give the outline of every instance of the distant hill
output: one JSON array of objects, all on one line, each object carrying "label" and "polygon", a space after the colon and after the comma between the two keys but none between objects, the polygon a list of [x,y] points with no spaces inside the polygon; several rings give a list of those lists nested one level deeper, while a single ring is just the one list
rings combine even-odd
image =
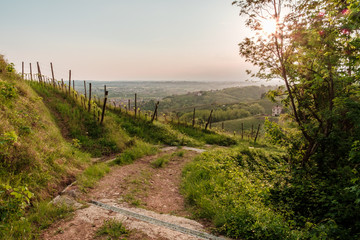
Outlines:
[{"label": "distant hill", "polygon": [[[159,106],[159,110],[163,112],[186,112],[191,111],[195,107],[199,109],[210,109],[218,107],[224,105],[253,102],[260,99],[264,98],[264,94],[270,90],[274,89],[278,86],[268,86],[260,85],[262,86],[257,86],[235,87],[219,90],[203,91],[193,92],[185,94],[169,96],[162,99]],[[141,105],[141,108],[145,110],[153,110],[156,100],[152,100]]]}]

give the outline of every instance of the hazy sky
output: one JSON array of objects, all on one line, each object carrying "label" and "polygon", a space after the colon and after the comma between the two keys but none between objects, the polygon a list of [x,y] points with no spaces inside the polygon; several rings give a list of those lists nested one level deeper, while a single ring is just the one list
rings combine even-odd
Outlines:
[{"label": "hazy sky", "polygon": [[12,0],[2,1],[0,19],[1,24],[0,51],[9,61],[15,63],[17,70],[21,72],[21,62],[25,61],[25,71],[29,72],[29,61],[34,65],[39,61],[43,73],[50,76],[50,61],[54,64],[56,78],[66,78],[70,68],[74,79],[97,80],[228,80],[243,81],[249,78],[244,71],[250,66],[238,54],[238,44],[249,31],[245,27],[242,18],[238,16],[239,9],[231,5],[232,0],[87,0]]}]

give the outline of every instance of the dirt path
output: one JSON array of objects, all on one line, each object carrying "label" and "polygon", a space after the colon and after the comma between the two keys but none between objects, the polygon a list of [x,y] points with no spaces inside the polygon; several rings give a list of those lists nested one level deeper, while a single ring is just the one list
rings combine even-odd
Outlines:
[{"label": "dirt path", "polygon": [[[204,231],[203,226],[195,221],[185,218],[191,215],[186,209],[184,200],[180,192],[181,173],[184,165],[190,161],[199,153],[193,149],[185,150],[179,150],[176,148],[167,148],[159,154],[142,158],[130,165],[114,167],[111,172],[100,181],[97,186],[86,194],[80,194],[75,185],[71,187],[66,191],[78,197],[77,202],[89,202],[93,200],[132,211],[141,214],[175,224],[190,229],[200,231]],[[127,239],[196,239],[198,238],[176,231],[132,218],[128,216],[90,204],[89,207],[83,208],[76,211],[74,217],[70,220],[65,221],[63,220],[52,226],[42,234],[43,239],[94,239],[96,230],[102,226],[105,220],[113,218],[122,221],[127,228],[132,230],[130,235]],[[153,162],[159,158],[169,162],[162,167],[155,168]]]}]

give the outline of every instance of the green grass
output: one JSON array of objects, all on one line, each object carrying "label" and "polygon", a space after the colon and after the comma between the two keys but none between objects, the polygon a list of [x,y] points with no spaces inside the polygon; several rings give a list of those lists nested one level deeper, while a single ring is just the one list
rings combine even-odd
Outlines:
[{"label": "green grass", "polygon": [[193,138],[196,139],[204,144],[213,144],[223,146],[229,146],[234,145],[236,144],[236,140],[229,136],[224,134],[220,134],[213,131],[196,128],[189,126],[174,124],[170,126],[175,130],[180,132],[183,134]]},{"label": "green grass", "polygon": [[195,208],[195,217],[210,219],[216,227],[217,231],[230,237],[246,239],[297,239],[303,236],[301,232],[291,228],[291,223],[286,221],[284,217],[272,209],[268,204],[266,200],[272,185],[276,180],[286,177],[288,173],[287,169],[287,165],[282,156],[282,154],[276,151],[265,151],[259,148],[239,147],[231,149],[219,149],[204,153],[199,156],[191,163],[186,166],[183,173],[183,180],[182,189],[188,203]]},{"label": "green grass", "polygon": [[183,157],[185,155],[185,151],[183,150],[179,150],[181,151],[177,151],[172,154],[172,156]]},{"label": "green grass", "polygon": [[[38,95],[26,82],[21,80],[15,75],[9,76],[3,72],[0,76],[0,187],[0,232],[1,238],[12,239],[34,239],[38,234],[40,229],[45,228],[54,221],[63,217],[68,210],[48,206],[43,202],[55,194],[70,181],[75,178],[74,173],[86,168],[90,162],[90,155],[81,151],[64,139],[51,112],[43,102],[43,98]],[[3,61],[0,58],[0,69]]]},{"label": "green grass", "polygon": [[136,119],[130,116],[123,114],[118,114],[114,113],[113,115],[117,122],[130,136],[140,138],[144,141],[149,143],[156,144],[163,144],[175,146],[183,145],[192,146],[198,146],[202,144],[199,141],[171,128],[168,124],[164,124],[155,120],[153,123],[143,118],[138,118]]},{"label": "green grass", "polygon": [[[59,127],[63,129],[63,134],[65,138],[77,139],[79,141],[79,145],[82,150],[90,153],[95,157],[113,154],[121,151],[126,148],[127,143],[130,139],[128,135],[119,128],[113,123],[112,119],[107,117],[103,125],[100,125],[97,118],[97,114],[94,118],[93,111],[89,112],[82,107],[79,99],[74,99],[58,89],[54,89],[51,87],[33,83],[32,86],[44,99],[47,106],[50,110]],[[99,111],[94,103],[92,109],[95,111]]]},{"label": "green grass", "polygon": [[125,228],[121,222],[115,219],[109,219],[111,220],[106,220],[102,226],[96,231],[95,235],[96,237],[100,237],[105,236],[106,238],[107,239],[126,240],[126,237],[129,235],[130,231]]},{"label": "green grass", "polygon": [[[236,135],[241,135],[242,128],[242,124],[243,124],[244,132],[244,138],[248,138],[249,135],[251,135],[251,131],[253,128],[253,135],[255,135],[259,124],[261,125],[260,132],[261,135],[263,135],[263,127],[265,120],[266,116],[251,116],[251,117],[236,119],[232,120],[224,121],[224,130],[227,132],[232,133],[236,132]],[[212,127],[218,129],[216,130],[221,130],[222,128],[222,122],[212,123]],[[277,122],[279,118],[275,117],[268,117],[270,121],[274,121]]]},{"label": "green grass", "polygon": [[140,140],[135,140],[135,144],[130,148],[127,149],[116,158],[112,163],[122,165],[131,163],[135,160],[144,156],[151,155],[152,155],[158,152],[158,149],[152,145],[148,143],[146,143]]},{"label": "green grass", "polygon": [[106,163],[99,163],[93,165],[89,167],[80,174],[77,178],[77,184],[81,190],[86,191],[87,188],[91,188],[106,174],[110,171],[110,166]]},{"label": "green grass", "polygon": [[164,155],[158,158],[151,162],[151,165],[155,168],[161,168],[167,165],[170,160],[171,155],[167,154]]},{"label": "green grass", "polygon": [[72,214],[73,209],[69,207],[64,205],[60,206],[56,206],[47,202],[46,200],[41,202],[37,202],[25,216],[21,218],[11,219],[11,224],[0,225],[0,239],[14,240],[23,239],[40,239],[41,230],[48,228],[51,224],[58,220],[70,217]]}]

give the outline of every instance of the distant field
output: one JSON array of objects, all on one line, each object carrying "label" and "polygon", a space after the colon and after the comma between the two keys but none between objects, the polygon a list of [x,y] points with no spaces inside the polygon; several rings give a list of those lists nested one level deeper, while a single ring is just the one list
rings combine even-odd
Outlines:
[{"label": "distant field", "polygon": [[[116,99],[126,101],[130,98],[133,102],[135,92],[138,96],[138,101],[147,101],[151,99],[159,100],[168,96],[183,94],[186,94],[190,92],[215,90],[227,88],[248,86],[249,83],[240,81],[236,82],[222,82],[178,81],[86,81],[88,87],[88,83],[92,83],[92,92],[94,96],[103,96],[104,92],[104,85],[106,85],[110,99]],[[84,82],[77,80],[75,83],[75,89],[82,93],[84,92]]]},{"label": "distant field", "polygon": [[[253,116],[245,118],[224,121],[224,129],[225,131],[233,133],[235,130],[236,134],[241,134],[241,125],[243,122],[244,131],[248,133],[251,132],[252,127],[253,125],[254,131],[256,131],[259,124],[261,125],[260,128],[261,133],[262,133],[265,120],[266,117],[268,117],[270,121],[278,122],[278,117],[264,116]],[[222,127],[222,122],[212,123],[212,127],[220,130]]]}]

